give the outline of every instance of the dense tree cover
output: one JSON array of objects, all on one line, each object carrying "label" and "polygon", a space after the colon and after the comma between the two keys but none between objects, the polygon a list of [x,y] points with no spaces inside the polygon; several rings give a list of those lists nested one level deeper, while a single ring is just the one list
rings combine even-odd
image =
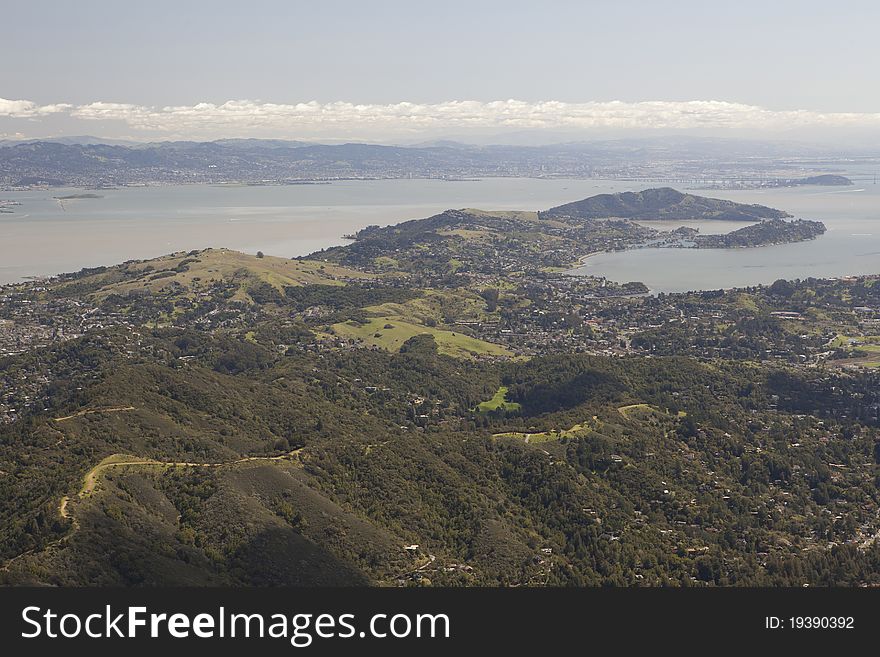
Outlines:
[{"label": "dense tree cover", "polygon": [[[202,584],[367,583],[630,585],[877,583],[877,549],[859,547],[876,531],[878,436],[868,420],[867,378],[841,375],[832,382],[802,370],[757,368],[746,363],[707,364],[684,358],[561,356],[491,363],[443,357],[429,334],[410,339],[397,354],[371,350],[311,351],[305,330],[272,340],[272,323],[250,338],[161,329],[142,336],[137,356],[124,349],[121,335],[96,336],[6,361],[8,367],[40,367],[45,373],[71,372],[73,384],[52,394],[57,403],[0,432],[0,504],[3,558],[16,558],[2,575],[9,582],[137,584],[183,582]],[[96,491],[81,499],[76,494],[85,472],[110,454],[130,454],[166,462],[227,463],[212,468],[131,466],[106,470]],[[518,412],[482,414],[472,410],[503,384],[520,407]],[[531,444],[516,436],[577,427],[552,439]],[[61,496],[69,495],[77,523],[58,514]],[[288,460],[232,462],[244,457],[279,457],[303,447]],[[129,408],[135,410],[86,414],[59,420],[85,409]],[[415,556],[402,550],[408,544],[420,545]]]}]

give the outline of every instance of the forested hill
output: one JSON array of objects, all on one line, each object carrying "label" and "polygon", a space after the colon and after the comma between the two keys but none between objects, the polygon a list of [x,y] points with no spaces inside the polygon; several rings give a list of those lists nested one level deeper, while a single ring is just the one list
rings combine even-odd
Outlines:
[{"label": "forested hill", "polygon": [[606,218],[617,218],[637,220],[698,220],[759,221],[767,219],[778,219],[791,216],[787,212],[755,204],[744,204],[683,193],[671,188],[656,188],[643,191],[596,195],[582,200],[558,206],[540,213],[541,218],[601,219]]}]

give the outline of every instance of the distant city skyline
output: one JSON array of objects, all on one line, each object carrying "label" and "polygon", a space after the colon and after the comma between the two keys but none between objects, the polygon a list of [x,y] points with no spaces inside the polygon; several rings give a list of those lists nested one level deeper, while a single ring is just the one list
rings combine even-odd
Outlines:
[{"label": "distant city skyline", "polygon": [[37,0],[3,8],[6,30],[0,48],[0,140],[86,134],[139,141],[235,137],[402,142],[447,138],[503,141],[526,132],[535,141],[662,133],[880,142],[880,91],[872,82],[880,48],[873,33],[880,11],[874,3],[859,1],[837,6],[810,1],[716,3],[619,1],[520,3],[454,1],[431,7],[395,0],[360,3],[337,0],[315,3],[256,0],[245,7],[233,2],[66,3]]}]

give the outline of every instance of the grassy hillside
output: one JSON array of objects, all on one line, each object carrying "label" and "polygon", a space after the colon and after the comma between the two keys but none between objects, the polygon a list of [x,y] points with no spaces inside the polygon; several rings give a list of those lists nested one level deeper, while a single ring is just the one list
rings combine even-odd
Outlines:
[{"label": "grassy hillside", "polygon": [[332,330],[337,336],[361,341],[366,344],[391,351],[398,351],[405,342],[417,335],[432,335],[441,353],[460,358],[487,356],[512,356],[511,352],[503,347],[458,332],[415,324],[399,319],[396,314],[382,317],[373,317],[362,323],[353,320],[333,325]]},{"label": "grassy hillside", "polygon": [[316,284],[343,285],[346,281],[368,278],[363,273],[326,263],[288,259],[271,256],[258,257],[226,249],[206,249],[201,251],[174,254],[146,261],[137,261],[109,268],[103,268],[90,275],[79,277],[74,281],[58,286],[58,294],[77,294],[87,291],[98,301],[110,295],[149,294],[155,295],[169,292],[194,298],[221,285],[228,286],[233,298],[252,302],[248,290],[263,283],[282,293],[285,287]]}]

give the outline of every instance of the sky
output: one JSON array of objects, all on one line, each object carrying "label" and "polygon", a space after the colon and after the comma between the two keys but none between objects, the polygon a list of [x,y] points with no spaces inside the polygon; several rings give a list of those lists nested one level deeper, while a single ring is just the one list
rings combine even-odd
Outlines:
[{"label": "sky", "polygon": [[880,85],[876,84],[880,59],[880,3],[857,0],[846,3],[775,0],[726,2],[654,1],[397,1],[290,0],[131,2],[33,0],[6,4],[0,11],[4,27],[0,47],[0,139],[84,135],[140,140],[246,137],[403,142],[443,138],[511,140],[524,133],[548,141],[565,138],[671,133],[880,141]]}]

